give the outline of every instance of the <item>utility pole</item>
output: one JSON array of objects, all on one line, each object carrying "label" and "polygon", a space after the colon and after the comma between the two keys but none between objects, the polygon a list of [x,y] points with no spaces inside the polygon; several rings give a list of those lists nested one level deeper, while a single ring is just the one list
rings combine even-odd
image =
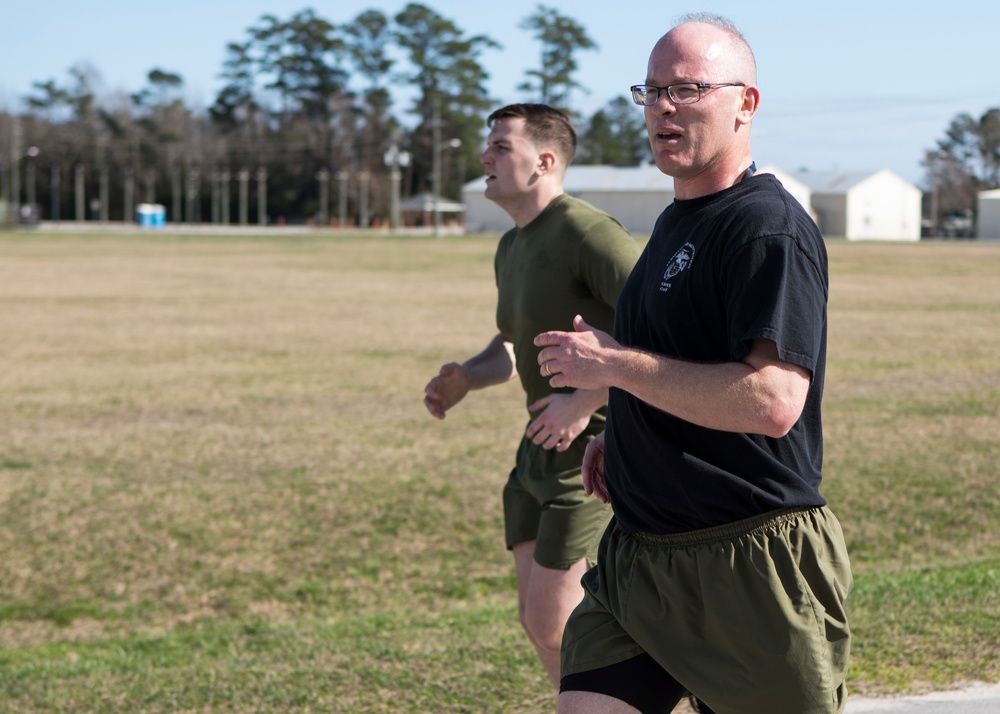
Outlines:
[{"label": "utility pole", "polygon": [[347,191],[348,173],[343,170],[339,170],[336,175],[338,181],[339,195],[339,227],[343,230],[346,226],[347,200]]},{"label": "utility pole", "polygon": [[221,191],[220,204],[221,223],[228,226],[230,223],[230,198],[229,193],[231,174],[227,167],[220,172]]},{"label": "utility pole", "polygon": [[439,198],[441,187],[440,147],[441,124],[439,106],[439,101],[435,100],[432,122],[432,193],[433,233],[435,237],[440,237],[440,223]]},{"label": "utility pole", "polygon": [[75,215],[77,223],[85,221],[85,213],[86,209],[85,200],[85,169],[83,164],[77,164],[75,168]]},{"label": "utility pole", "polygon": [[369,181],[370,175],[367,170],[362,170],[359,174],[359,228],[367,229],[370,223],[369,206]]},{"label": "utility pole", "polygon": [[155,182],[156,176],[155,169],[151,168],[147,168],[145,172],[145,203],[156,204],[156,189]]},{"label": "utility pole", "polygon": [[196,206],[199,195],[200,187],[200,179],[198,170],[193,167],[188,169],[186,177],[186,219],[188,223],[195,223],[200,221],[200,211],[196,211]]},{"label": "utility pole", "polygon": [[21,213],[20,161],[26,158],[30,159],[26,166],[27,190],[27,204],[30,210],[34,209],[35,172],[34,159],[40,152],[36,146],[30,146],[21,151],[22,130],[19,117],[11,115],[11,138],[9,164],[7,168],[4,184],[4,196],[7,200],[7,214],[6,221],[10,227],[16,227],[20,221]]},{"label": "utility pole", "polygon": [[171,221],[175,223],[182,223],[182,190],[181,171],[175,166],[171,171],[172,195],[172,212]]},{"label": "utility pole", "polygon": [[11,171],[9,166],[3,160],[4,157],[0,156],[0,202],[2,202],[6,210],[3,217],[4,228],[9,227],[11,198],[10,195],[10,183]]},{"label": "utility pole", "polygon": [[125,205],[123,223],[130,223],[135,220],[135,174],[131,166],[125,170]]},{"label": "utility pole", "polygon": [[15,228],[19,223],[20,217],[20,180],[19,169],[21,132],[20,119],[16,116],[12,116],[11,135],[10,178],[11,195],[8,207],[8,223]]},{"label": "utility pole", "polygon": [[60,189],[61,173],[59,165],[54,163],[51,170],[51,220],[57,223],[60,219]]},{"label": "utility pole", "polygon": [[101,219],[101,223],[108,223],[108,164],[101,164],[100,181],[98,187],[101,204],[98,208]]},{"label": "utility pole", "polygon": [[330,173],[325,167],[317,172],[316,177],[319,182],[319,209],[318,222],[321,227],[329,227],[329,185]]},{"label": "utility pole", "polygon": [[26,163],[26,201],[30,211],[34,214],[36,201],[35,186],[35,158],[39,152],[36,147],[29,147],[28,151],[26,155],[28,159]]},{"label": "utility pole", "polygon": [[250,175],[249,171],[245,169],[241,169],[238,173],[239,189],[239,219],[240,225],[244,226],[248,224],[248,186]]},{"label": "utility pole", "polygon": [[267,182],[268,174],[266,169],[262,167],[256,172],[257,186],[257,193],[258,221],[259,225],[263,226],[267,224]]},{"label": "utility pole", "polygon": [[210,220],[213,225],[220,223],[219,194],[219,171],[212,169],[209,174],[211,201],[210,200],[211,209],[210,213],[211,217]]}]

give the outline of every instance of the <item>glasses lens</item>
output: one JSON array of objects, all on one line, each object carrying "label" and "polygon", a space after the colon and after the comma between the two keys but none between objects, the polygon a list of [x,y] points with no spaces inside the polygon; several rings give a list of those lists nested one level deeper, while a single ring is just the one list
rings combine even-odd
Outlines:
[{"label": "glasses lens", "polygon": [[673,85],[668,88],[669,94],[672,101],[677,104],[688,104],[697,102],[700,98],[700,93],[698,85],[693,83],[685,83]]},{"label": "glasses lens", "polygon": [[[650,97],[655,95],[649,92],[647,85],[636,85],[631,87],[632,98],[635,104],[642,106],[648,106],[652,102],[648,101]],[[655,103],[655,100],[652,103]]]}]

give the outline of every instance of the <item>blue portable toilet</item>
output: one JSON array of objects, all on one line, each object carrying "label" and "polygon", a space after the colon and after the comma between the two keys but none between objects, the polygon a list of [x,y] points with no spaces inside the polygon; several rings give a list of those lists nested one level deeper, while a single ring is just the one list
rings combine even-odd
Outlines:
[{"label": "blue portable toilet", "polygon": [[165,224],[165,215],[166,211],[165,206],[158,204],[153,204],[143,203],[138,205],[136,209],[138,222],[141,228],[163,228]]}]

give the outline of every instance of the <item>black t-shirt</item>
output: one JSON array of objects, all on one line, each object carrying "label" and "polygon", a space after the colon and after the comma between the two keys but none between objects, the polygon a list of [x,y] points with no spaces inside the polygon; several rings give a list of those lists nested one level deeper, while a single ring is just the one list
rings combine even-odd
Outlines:
[{"label": "black t-shirt", "polygon": [[757,337],[775,341],[780,359],[808,368],[813,375],[803,414],[785,438],[726,432],[700,427],[658,409],[621,390],[611,389],[605,451],[605,471],[619,527],[627,532],[676,533],[723,524],[783,508],[825,505],[819,492],[823,452],[821,405],[826,357],[828,274],[825,244],[814,222],[773,176],[762,173],[721,192],[694,200],[677,200],[661,214],[646,247],[621,294],[616,313],[614,336],[623,345],[692,362],[717,363],[742,360]]}]

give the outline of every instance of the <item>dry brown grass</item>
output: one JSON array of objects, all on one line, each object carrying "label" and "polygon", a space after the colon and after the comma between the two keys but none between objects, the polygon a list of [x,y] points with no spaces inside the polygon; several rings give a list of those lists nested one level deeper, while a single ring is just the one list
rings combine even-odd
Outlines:
[{"label": "dry brown grass", "polygon": [[[19,712],[73,706],[84,691],[94,695],[86,710],[123,710],[167,681],[207,680],[184,707],[170,699],[147,710],[296,711],[273,704],[264,690],[285,676],[289,692],[304,691],[296,676],[309,677],[315,711],[384,710],[404,692],[421,695],[405,711],[469,711],[465,702],[488,697],[495,711],[536,711],[549,701],[541,672],[515,621],[510,557],[503,551],[498,494],[523,424],[523,397],[515,384],[474,395],[443,423],[429,418],[421,404],[423,386],[442,362],[474,353],[492,336],[495,291],[491,264],[495,238],[196,238],[149,234],[117,237],[24,234],[0,238],[0,645],[49,667],[51,643],[113,643],[129,637],[168,638],[194,629],[211,638],[234,623],[262,622],[290,636],[246,683],[238,654],[163,670],[91,675],[83,684],[61,675],[37,674]],[[997,658],[966,583],[987,583],[1000,554],[1000,366],[1000,244],[863,245],[832,242],[825,492],[844,524],[857,570],[857,690],[905,689],[916,681],[992,676]],[[885,592],[917,602],[943,597],[949,608],[911,607],[884,626]],[[932,641],[946,670],[909,655]],[[216,701],[221,690],[258,692],[250,700]],[[928,580],[920,574],[968,564],[977,568]],[[906,661],[887,664],[886,651]]]},{"label": "dry brown grass", "polygon": [[963,562],[1000,551],[995,531],[1000,475],[1000,316],[1000,244],[938,243],[914,246],[830,244],[831,280],[829,366],[826,396],[827,495],[849,514],[844,525],[857,560],[874,559],[886,566],[945,561]]},{"label": "dry brown grass", "polygon": [[[3,333],[0,426],[0,485],[3,601],[60,605],[83,601],[99,602],[112,630],[140,609],[144,628],[170,628],[173,623],[255,610],[294,611],[308,595],[295,596],[298,580],[330,579],[307,587],[348,597],[358,605],[381,601],[370,585],[390,576],[401,589],[437,536],[420,528],[391,547],[398,567],[363,567],[374,541],[414,519],[413,498],[446,488],[449,497],[436,501],[437,516],[457,520],[467,510],[481,510],[474,523],[498,517],[493,490],[517,433],[519,397],[512,388],[470,405],[463,415],[488,427],[461,448],[478,460],[440,464],[442,450],[452,450],[456,420],[434,425],[420,405],[423,385],[447,354],[469,353],[488,339],[494,299],[491,262],[482,242],[422,243],[420,252],[395,241],[273,241],[32,238],[4,241],[0,266],[0,329]],[[30,618],[0,624],[0,644],[77,636],[94,622],[45,627]],[[446,470],[453,482],[428,485],[424,473]],[[447,277],[435,265],[447,255]]]}]

